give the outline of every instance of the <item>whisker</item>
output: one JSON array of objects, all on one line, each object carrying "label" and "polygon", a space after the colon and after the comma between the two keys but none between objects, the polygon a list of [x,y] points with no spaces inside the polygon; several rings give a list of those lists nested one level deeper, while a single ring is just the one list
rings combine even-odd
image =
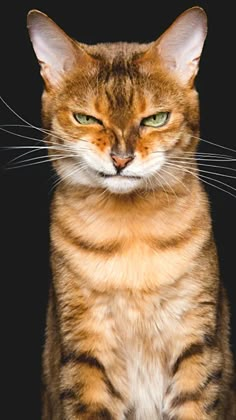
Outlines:
[{"label": "whisker", "polygon": [[195,155],[193,156],[197,155],[212,156],[212,155],[215,156],[220,156],[229,157],[227,156],[231,157],[231,155],[225,153],[223,154],[224,153],[212,152],[202,152],[197,150],[193,151],[185,151],[185,149],[182,153],[185,155]]},{"label": "whisker", "polygon": [[48,158],[48,159],[52,159],[54,157],[75,157],[75,155],[71,155],[65,154],[64,155],[60,154],[49,154],[51,155],[46,155],[38,156],[27,159],[20,161],[20,163],[22,163],[38,160]]},{"label": "whisker", "polygon": [[[31,162],[27,164],[24,164],[9,166],[4,167],[8,170],[21,168],[31,166],[33,166],[45,163],[50,163],[50,162],[62,159],[65,159],[70,157],[74,157],[74,154],[73,156],[67,155],[69,156],[62,156],[54,158],[49,158],[45,159],[45,156],[41,156],[42,160],[37,162]],[[26,161],[28,161],[27,159]]]},{"label": "whisker", "polygon": [[231,156],[227,154],[223,154],[216,152],[202,152],[197,150],[193,151],[185,151],[184,149],[183,153],[186,155],[217,155],[226,156]]},{"label": "whisker", "polygon": [[[152,183],[152,179],[148,178],[145,178],[145,184],[146,190],[148,190],[152,192],[154,194],[155,189],[153,184]],[[160,186],[159,179],[158,181],[158,185]],[[156,180],[155,174],[154,177]]]},{"label": "whisker", "polygon": [[[73,148],[65,147],[60,147],[60,145],[52,146],[37,146],[33,145],[35,146],[21,146],[5,147],[4,150],[7,149],[31,149],[25,153],[21,154],[10,160],[7,164],[8,165],[12,163],[20,160],[21,158],[33,153],[38,152],[41,150],[53,150],[59,152],[63,152],[63,153],[67,152],[67,154],[73,152],[74,152],[74,153],[73,158],[77,156],[76,150],[75,153],[73,150]],[[44,156],[39,156],[35,158],[32,158],[32,160],[37,159],[44,158],[48,155],[46,154],[42,155]],[[89,148],[81,147],[80,146],[80,151],[83,150],[89,150]],[[22,163],[26,161],[21,161],[18,163]]]},{"label": "whisker", "polygon": [[[224,170],[236,172],[236,170],[235,168],[219,165],[211,165],[209,164],[197,163],[198,170],[203,173],[208,173],[210,174],[228,178],[235,179],[236,179],[236,176],[227,174],[227,173],[216,172],[214,171],[209,171],[201,168],[203,167],[224,169]],[[194,162],[190,162],[180,161],[177,163],[181,165],[178,167],[182,167],[182,168],[187,165],[188,168],[191,169],[195,166],[195,163]],[[171,162],[175,162],[175,161],[171,159]],[[192,164],[192,168],[191,166]]]},{"label": "whisker", "polygon": [[218,144],[208,140],[206,140],[202,138],[194,136],[192,136],[192,137],[204,142],[214,146],[217,147],[227,150],[231,151],[235,153],[236,153],[236,150],[222,145]]},{"label": "whisker", "polygon": [[[52,141],[53,140],[46,140],[50,137],[49,136],[48,134],[44,139],[41,139],[33,137],[23,135],[4,128],[0,127],[0,130],[9,134],[11,134],[17,137],[18,137],[35,141],[39,143],[41,143],[45,144],[47,141],[49,144],[56,145],[59,147],[68,147],[63,145]],[[61,139],[59,140],[64,140],[62,139]],[[70,144],[70,142],[67,143]]]},{"label": "whisker", "polygon": [[[192,158],[199,159],[217,159],[234,159],[234,157],[230,155],[217,154],[213,154],[214,153],[210,154],[195,154]],[[191,156],[187,155],[185,158],[185,153],[183,157],[186,159],[191,159]]]},{"label": "whisker", "polygon": [[[49,134],[51,134],[56,138],[65,142],[70,143],[69,141],[64,139],[64,138],[59,137],[57,134],[50,130],[44,129],[43,129],[32,124],[28,121],[19,115],[2,97],[1,95],[0,98],[0,99],[5,106],[16,116],[23,122],[27,124],[26,125],[24,128],[25,128],[29,127],[41,132],[48,135]],[[85,139],[79,139],[82,141],[87,142],[87,140]]]},{"label": "whisker", "polygon": [[26,123],[27,125],[31,125],[28,121],[23,118],[18,114],[17,113],[17,112],[12,109],[4,99],[0,96],[0,99],[7,108],[16,116],[22,121]]},{"label": "whisker", "polygon": [[[27,126],[32,128],[43,133],[48,134],[47,130],[45,130],[36,126],[32,124],[28,121],[22,117],[11,107],[10,106],[0,95],[0,99],[7,108],[16,116],[23,122],[27,124]],[[58,136],[58,139],[60,139],[60,138]],[[65,141],[62,139],[61,140]]]},{"label": "whisker", "polygon": [[[160,173],[155,174],[157,175],[156,180],[157,178],[157,181],[159,176],[165,183],[166,181],[167,186],[169,187],[176,197],[177,199],[177,197],[176,193],[172,187],[164,178]],[[162,187],[164,191],[166,196],[167,196],[168,201],[168,205],[170,204],[169,200],[169,196],[168,193],[165,188],[163,184],[164,183],[161,183],[161,187]]]},{"label": "whisker", "polygon": [[0,126],[0,130],[7,133],[7,134],[11,134],[17,137],[18,137],[31,140],[34,141],[38,142],[36,143],[41,143],[46,144],[46,142],[47,142],[52,145],[57,145],[59,147],[63,147],[63,145],[57,143],[52,141],[53,140],[47,140],[49,136],[48,134],[44,139],[41,139],[33,137],[27,136],[17,133],[14,132],[1,127]]},{"label": "whisker", "polygon": [[202,158],[197,158],[199,157],[193,158],[186,158],[182,156],[180,157],[171,157],[171,159],[179,160],[192,161],[196,162],[200,161],[213,162],[211,161],[218,162],[235,162],[236,160],[236,158],[206,158],[208,157]]},{"label": "whisker", "polygon": [[[20,146],[18,147],[12,147],[12,149],[23,149],[28,148],[32,149],[30,150],[25,153],[19,155],[9,161],[8,164],[16,161],[23,157],[36,152],[40,151],[41,149],[43,150],[47,149],[58,150],[56,147],[52,146],[47,147],[41,146],[36,147],[34,146]],[[43,157],[47,156],[48,155],[44,154]]]},{"label": "whisker", "polygon": [[[201,175],[199,175],[199,180],[200,178],[202,182],[215,188],[216,188],[221,191],[230,195],[235,198],[236,198],[236,195],[232,193],[231,192],[226,190],[222,188],[217,185],[210,183],[212,182],[206,181],[204,178],[203,180]],[[213,180],[214,182],[214,179]]]},{"label": "whisker", "polygon": [[[179,177],[177,177],[172,173],[167,171],[165,167],[165,164],[163,168],[160,168],[162,169],[160,170],[165,172],[170,176],[176,180],[177,180],[177,183],[181,183],[183,185],[184,189],[190,193],[190,190],[189,189]],[[167,161],[166,166],[168,163]],[[180,168],[182,167],[177,167]]]},{"label": "whisker", "polygon": [[38,138],[26,136],[21,134],[17,133],[14,132],[9,130],[2,127],[0,127],[0,130],[9,134],[11,134],[15,136],[27,139],[32,140],[39,142],[44,142],[44,140]]},{"label": "whisker", "polygon": [[38,150],[43,149],[41,150],[45,149],[49,149],[51,148],[55,149],[59,149],[55,146],[40,146],[42,145],[38,146],[34,145],[33,146],[27,145],[23,146],[4,146],[0,147],[0,149],[6,150],[29,149]]},{"label": "whisker", "polygon": [[[209,179],[219,183],[228,187],[229,188],[230,188],[236,191],[236,188],[217,179],[212,178],[205,175],[203,175],[199,174],[203,177],[207,179]],[[186,170],[188,170],[188,172],[194,174],[191,170],[191,168],[181,167],[183,166],[178,166],[180,168]],[[175,165],[171,163],[169,163],[169,165],[177,167],[175,166],[177,165]],[[206,172],[211,173],[210,171],[203,171],[201,172]],[[230,178],[232,177],[230,176],[229,176]],[[214,174],[213,172],[212,174]],[[233,178],[235,178],[234,176]]]},{"label": "whisker", "polygon": [[[197,162],[197,166],[210,167],[224,169],[234,171],[236,171],[236,169],[235,168],[219,165],[213,165],[205,163],[200,163],[195,161],[191,162],[186,162],[186,160],[179,160],[178,163],[181,164],[185,165],[187,163],[189,165],[195,165]],[[172,163],[172,161],[175,162],[175,159],[169,159]],[[200,168],[199,168],[200,170],[202,169]]]},{"label": "whisker", "polygon": [[236,188],[232,187],[232,186],[225,183],[219,180],[209,177],[208,176],[194,173],[190,170],[184,167],[180,167],[177,165],[172,164],[168,162],[166,164],[170,166],[174,166],[178,168],[180,168],[191,174],[193,176],[198,179],[200,179],[205,183],[218,189],[233,196],[234,197],[236,197],[234,194],[228,191],[223,188],[219,187],[219,185],[212,184],[211,182],[205,180],[205,179],[216,182],[236,191]]},{"label": "whisker", "polygon": [[224,158],[232,158],[232,156],[228,154],[215,153],[197,152],[183,152],[183,155],[189,157],[189,156],[196,157],[207,157]]},{"label": "whisker", "polygon": [[[236,179],[236,176],[225,174],[220,173],[212,171],[202,170],[204,169],[199,168],[200,173],[206,173],[219,176],[233,179]],[[191,169],[191,167],[188,167],[188,169]]]},{"label": "whisker", "polygon": [[[35,149],[28,151],[27,152],[15,157],[16,158],[11,159],[8,163],[8,165],[14,162],[16,162],[23,157],[24,157],[30,154],[40,150],[40,147],[38,150],[38,147],[35,151]],[[48,155],[44,154],[43,156],[39,156],[41,157],[45,157]],[[47,149],[46,146],[45,148]]]},{"label": "whisker", "polygon": [[68,178],[73,175],[77,172],[81,171],[84,168],[77,165],[79,164],[74,163],[75,166],[77,166],[76,169],[75,169],[65,176],[64,177],[60,176],[59,180],[55,182],[50,191],[51,194],[52,192],[60,183],[65,181]]},{"label": "whisker", "polygon": [[43,150],[46,149],[51,150],[49,149],[56,150],[67,151],[71,152],[75,152],[75,153],[79,150],[92,150],[88,147],[81,147],[78,149],[77,150],[72,147],[62,147],[58,144],[56,143],[55,142],[56,146],[40,146],[42,145],[37,146],[33,145],[31,146],[27,145],[23,146],[6,146],[0,147],[0,149],[6,150],[23,149],[32,149],[32,151],[37,151],[41,149]]},{"label": "whisker", "polygon": [[1,95],[0,98],[0,99],[5,106],[18,118],[23,122],[27,124],[27,126],[30,126],[32,128],[45,133],[48,134],[47,132],[40,128],[32,124],[28,121],[22,117],[11,107],[10,106],[2,97]]},{"label": "whisker", "polygon": [[224,183],[224,182],[217,179],[215,179],[211,177],[204,175],[200,174],[200,176],[204,178],[209,179],[225,186],[226,186],[231,189],[235,191],[236,191],[236,188],[226,183]]},{"label": "whisker", "polygon": [[[182,151],[181,156],[174,156],[177,158],[182,158],[186,155],[188,155],[188,159],[190,155],[190,159],[194,159],[197,157],[204,157],[208,158],[212,157],[217,159],[218,158],[232,158],[232,156],[230,155],[215,153],[194,152],[186,152]],[[155,151],[153,151],[152,154],[161,153],[163,153],[163,151],[159,150]]]}]

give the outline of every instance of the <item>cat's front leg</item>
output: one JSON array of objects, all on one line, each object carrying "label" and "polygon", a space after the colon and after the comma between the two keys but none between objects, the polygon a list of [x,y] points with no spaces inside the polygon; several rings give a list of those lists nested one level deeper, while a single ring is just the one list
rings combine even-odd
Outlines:
[{"label": "cat's front leg", "polygon": [[110,378],[107,370],[102,362],[90,351],[78,353],[72,352],[64,354],[62,359],[61,376],[60,398],[63,408],[65,420],[122,420],[126,417],[124,416],[125,408],[125,397],[120,390],[118,390]]},{"label": "cat's front leg", "polygon": [[222,354],[220,350],[210,341],[201,342],[196,340],[185,346],[172,367],[172,380],[170,385],[167,390],[165,401],[164,418],[170,420],[221,420],[225,419],[223,403],[224,395],[224,378]]}]

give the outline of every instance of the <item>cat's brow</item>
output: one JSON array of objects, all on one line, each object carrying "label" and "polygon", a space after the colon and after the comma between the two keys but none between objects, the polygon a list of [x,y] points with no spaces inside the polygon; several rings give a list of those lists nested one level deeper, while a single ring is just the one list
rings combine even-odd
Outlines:
[{"label": "cat's brow", "polygon": [[109,103],[110,109],[114,112],[118,112],[124,115],[133,105],[134,94],[135,84],[135,78],[137,81],[138,75],[137,69],[131,61],[127,61],[121,54],[114,58],[112,62],[103,62],[100,68],[99,76],[99,80],[105,85],[105,94],[107,99]]}]

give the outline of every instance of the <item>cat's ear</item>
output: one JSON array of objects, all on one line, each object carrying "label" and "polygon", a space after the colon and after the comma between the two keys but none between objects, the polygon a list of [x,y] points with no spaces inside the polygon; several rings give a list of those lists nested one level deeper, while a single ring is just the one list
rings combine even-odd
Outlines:
[{"label": "cat's ear", "polygon": [[199,7],[193,7],[180,15],[174,22],[153,45],[150,49],[149,54],[150,55],[156,54],[163,64],[172,72],[176,75],[183,84],[188,85],[192,84],[197,73],[198,72],[199,62],[207,32],[207,16],[203,9]]},{"label": "cat's ear", "polygon": [[31,41],[38,60],[41,67],[41,74],[44,79],[47,86],[57,86],[60,82],[63,76],[63,73],[70,71],[78,60],[80,59],[84,60],[88,58],[88,54],[76,45],[74,41],[58,26],[45,14],[37,10],[33,10],[28,13],[27,20],[27,24]]}]

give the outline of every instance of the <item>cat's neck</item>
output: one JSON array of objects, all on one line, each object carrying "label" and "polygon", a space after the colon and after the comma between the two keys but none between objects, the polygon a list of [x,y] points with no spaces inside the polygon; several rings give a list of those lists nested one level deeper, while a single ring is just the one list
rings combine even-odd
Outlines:
[{"label": "cat's neck", "polygon": [[[76,273],[80,259],[86,258],[85,267],[89,267],[84,278],[89,279],[87,285],[97,291],[111,290],[119,284],[119,290],[134,288],[156,290],[156,272],[159,272],[158,285],[167,285],[166,274],[166,260],[170,271],[174,269],[175,275],[168,278],[168,284],[172,283],[186,271],[186,265],[189,259],[186,260],[186,247],[189,243],[189,238],[194,244],[193,255],[198,252],[199,244],[210,233],[211,227],[207,197],[198,180],[189,178],[187,187],[164,194],[160,191],[146,192],[120,196],[97,190],[89,190],[61,185],[54,196],[52,214],[51,236],[54,252],[65,252],[72,262]],[[123,276],[122,271],[131,273],[135,272],[138,276],[134,287],[133,276]],[[173,259],[173,243],[176,247],[178,242],[179,246],[177,257]]]},{"label": "cat's neck", "polygon": [[153,211],[157,211],[166,212],[170,211],[174,208],[178,209],[183,207],[183,203],[188,203],[188,208],[195,204],[195,200],[197,196],[207,202],[207,197],[197,177],[188,174],[181,182],[176,185],[169,188],[153,190],[147,190],[137,191],[130,194],[113,194],[102,189],[94,188],[81,187],[61,183],[55,195],[59,198],[60,205],[71,206],[75,208],[87,207],[98,211],[107,211],[121,214],[121,212],[135,215],[137,211],[149,214]]}]

